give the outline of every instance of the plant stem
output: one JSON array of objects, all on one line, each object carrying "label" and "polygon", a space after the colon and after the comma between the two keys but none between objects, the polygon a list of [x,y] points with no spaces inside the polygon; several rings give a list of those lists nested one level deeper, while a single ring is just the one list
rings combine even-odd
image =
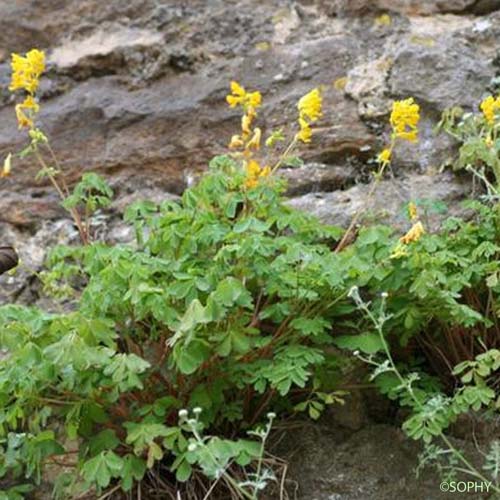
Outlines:
[{"label": "plant stem", "polygon": [[384,163],[381,167],[379,171],[375,176],[375,179],[366,197],[365,202],[361,208],[356,212],[352,219],[350,224],[344,234],[342,238],[335,248],[334,252],[337,253],[343,249],[351,233],[360,217],[365,211],[373,196],[379,184],[385,169],[386,163]]},{"label": "plant stem", "polygon": [[[359,218],[365,211],[373,196],[381,180],[385,170],[386,166],[390,164],[390,160],[381,163],[378,172],[374,175],[375,179],[366,198],[365,202],[361,208],[356,212],[350,224],[344,234],[341,240],[336,247],[334,251],[336,253],[343,249],[347,241]],[[391,140],[389,148],[391,155],[395,145],[396,141],[396,136],[394,132],[391,135]]]},{"label": "plant stem", "polygon": [[[415,395],[413,391],[396,366],[391,354],[383,332],[383,325],[385,321],[382,315],[380,319],[375,318],[373,314],[364,302],[359,302],[362,308],[368,316],[375,326],[383,347],[384,352],[388,360],[392,370],[397,377],[403,387],[405,387],[413,401],[414,401],[419,410],[423,410],[423,406],[419,400]],[[463,472],[467,472],[484,482],[488,483],[489,482],[463,455],[459,450],[457,450],[441,430],[439,436],[454,455],[467,467],[467,471],[462,469]],[[493,486],[493,490],[497,493],[500,493],[500,488]],[[381,308],[381,310],[385,304],[383,302]]]},{"label": "plant stem", "polygon": [[[35,146],[34,150],[36,158],[46,173],[63,202],[67,197],[67,196],[57,181],[56,177],[52,174],[51,170],[46,163],[39,151],[37,147]],[[79,232],[80,238],[83,245],[87,245],[89,241],[88,240],[88,234],[84,226],[79,213],[75,208],[72,208],[67,211],[71,214]],[[64,183],[66,192],[68,192],[68,189]]]},{"label": "plant stem", "polygon": [[297,138],[295,135],[293,139],[283,153],[281,155],[271,171],[272,175],[282,164],[285,159],[295,146],[297,143]]}]

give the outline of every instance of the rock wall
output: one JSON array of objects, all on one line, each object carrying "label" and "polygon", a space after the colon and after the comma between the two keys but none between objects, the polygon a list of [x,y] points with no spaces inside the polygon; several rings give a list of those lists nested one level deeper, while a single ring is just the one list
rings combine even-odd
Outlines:
[{"label": "rock wall", "polygon": [[[453,153],[453,145],[446,137],[434,137],[432,130],[444,108],[455,104],[473,110],[485,94],[499,85],[500,1],[488,0],[126,0],[19,0],[0,4],[0,158],[23,147],[25,135],[17,130],[12,97],[8,92],[10,51],[21,52],[37,47],[47,50],[50,63],[41,91],[42,104],[41,125],[47,131],[71,181],[78,179],[82,172],[91,168],[108,177],[117,193],[116,212],[129,200],[139,197],[159,199],[167,193],[178,194],[213,155],[224,152],[229,138],[239,125],[239,115],[224,103],[231,78],[263,93],[264,105],[260,117],[264,130],[288,124],[296,118],[296,100],[312,87],[321,85],[325,94],[325,111],[317,138],[300,152],[307,165],[283,173],[289,177],[293,205],[316,213],[326,221],[345,224],[367,196],[369,173],[375,153],[386,143],[388,113],[392,99],[412,96],[423,106],[420,143],[397,148],[391,174],[379,190],[370,218],[405,226],[401,208],[410,198],[437,199],[447,204],[451,214],[458,210],[457,202],[468,194],[470,182],[450,172],[440,172],[440,164]],[[0,243],[16,243],[27,266],[39,267],[46,245],[74,235],[49,186],[35,182],[36,165],[15,163],[13,175],[0,183]],[[113,241],[128,237],[112,214],[104,214],[103,232]],[[21,294],[11,278],[2,278],[0,301],[7,301],[5,289]]]}]

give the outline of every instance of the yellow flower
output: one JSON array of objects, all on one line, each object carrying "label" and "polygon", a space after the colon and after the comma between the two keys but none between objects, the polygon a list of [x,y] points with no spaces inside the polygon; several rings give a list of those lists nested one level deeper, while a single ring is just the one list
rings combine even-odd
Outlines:
[{"label": "yellow flower", "polygon": [[312,135],[312,131],[307,121],[302,118],[299,118],[300,131],[297,133],[296,138],[301,141],[305,143],[310,143],[311,141]]},{"label": "yellow flower", "polygon": [[496,112],[500,109],[500,96],[495,99],[490,95],[481,102],[480,107],[486,120],[490,125],[494,124]]},{"label": "yellow flower", "polygon": [[242,105],[245,108],[249,107],[256,108],[261,105],[261,96],[260,92],[256,91],[251,93],[247,93],[245,89],[240,84],[235,81],[231,81],[230,86],[231,94],[225,97],[230,107],[234,107],[238,105]]},{"label": "yellow flower", "polygon": [[255,188],[258,184],[260,177],[269,177],[272,171],[270,167],[266,165],[263,169],[257,161],[252,159],[247,162],[246,167],[246,171],[245,188],[250,189]]},{"label": "yellow flower", "polygon": [[387,164],[391,161],[391,154],[392,152],[390,148],[386,148],[378,155],[377,160],[378,162],[384,164],[384,163]]},{"label": "yellow flower", "polygon": [[415,203],[414,202],[410,202],[408,205],[408,213],[411,221],[412,220],[413,221],[417,219],[418,218],[417,207]]},{"label": "yellow flower", "polygon": [[250,160],[247,164],[246,166],[246,170],[247,176],[252,177],[256,177],[260,174],[261,168],[258,162],[254,160]]},{"label": "yellow flower", "polygon": [[259,175],[261,177],[267,177],[271,174],[271,170],[270,166],[265,166],[261,171]]},{"label": "yellow flower", "polygon": [[239,135],[233,135],[230,142],[228,146],[230,149],[234,149],[243,147],[244,145],[244,143],[242,139]]},{"label": "yellow flower", "polygon": [[414,102],[413,98],[409,98],[404,100],[394,102],[390,118],[390,122],[393,128],[394,133],[396,137],[413,142],[417,141],[418,128],[417,128],[420,117],[420,106]]},{"label": "yellow flower", "polygon": [[259,128],[255,128],[253,135],[250,141],[247,143],[246,148],[247,150],[252,149],[252,148],[257,150],[260,149],[261,133],[261,129]]},{"label": "yellow flower", "polygon": [[404,236],[400,238],[401,243],[405,244],[409,244],[409,243],[418,241],[425,232],[425,230],[421,222],[417,221],[412,227]]},{"label": "yellow flower", "polygon": [[299,114],[301,118],[310,120],[312,122],[316,121],[321,117],[322,113],[322,98],[319,89],[315,88],[307,94],[300,99],[298,103]]},{"label": "yellow flower", "polygon": [[230,107],[234,107],[239,104],[243,103],[246,93],[243,87],[234,81],[230,81],[230,87],[232,95],[227,95],[226,99]]},{"label": "yellow flower", "polygon": [[248,137],[251,133],[251,124],[253,119],[252,115],[246,114],[242,116],[241,125],[242,130],[243,134],[244,137]]},{"label": "yellow flower", "polygon": [[39,105],[36,101],[34,97],[32,95],[28,95],[25,99],[20,105],[21,108],[32,110],[36,114],[39,110]]},{"label": "yellow flower", "polygon": [[[25,127],[32,128],[34,124],[33,120],[33,116],[39,111],[39,106],[38,104],[32,95],[28,95],[22,103],[16,105],[15,109],[19,127],[20,129]],[[27,113],[23,110],[28,110],[28,113]]]},{"label": "yellow flower", "polygon": [[45,53],[37,49],[33,49],[26,54],[26,58],[30,66],[35,74],[39,76],[42,74],[45,69]]},{"label": "yellow flower", "polygon": [[35,125],[34,124],[33,120],[26,115],[23,110],[22,104],[17,104],[15,107],[16,115],[19,129],[26,128],[24,127],[31,128]]},{"label": "yellow flower", "polygon": [[256,91],[255,92],[249,93],[246,97],[248,106],[252,108],[256,108],[260,106],[261,104],[261,100],[262,100],[260,92]]},{"label": "yellow flower", "polygon": [[31,94],[35,93],[39,85],[39,79],[45,68],[45,53],[35,48],[27,53],[25,57],[23,57],[18,54],[13,53],[11,62],[12,74],[11,84],[9,88],[12,91],[23,89]]},{"label": "yellow flower", "polygon": [[2,170],[0,173],[0,178],[3,178],[9,176],[11,172],[11,161],[12,155],[13,154],[9,153],[4,161]]}]

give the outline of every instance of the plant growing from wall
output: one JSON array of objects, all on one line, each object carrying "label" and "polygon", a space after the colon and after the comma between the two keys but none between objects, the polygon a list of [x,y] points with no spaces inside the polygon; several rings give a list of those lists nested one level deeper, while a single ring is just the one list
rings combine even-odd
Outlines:
[{"label": "plant growing from wall", "polygon": [[429,385],[419,372],[409,372],[405,373],[397,366],[384,332],[384,327],[390,316],[386,310],[387,293],[383,291],[378,307],[374,308],[362,298],[357,287],[353,287],[349,294],[358,307],[372,323],[377,336],[378,344],[368,356],[356,350],[354,354],[373,368],[371,379],[376,381],[383,392],[391,398],[399,401],[402,406],[410,409],[410,415],[403,424],[403,429],[410,438],[423,441],[425,448],[421,456],[421,466],[432,465],[436,467],[445,481],[456,480],[458,474],[465,474],[487,485],[489,491],[500,494],[500,467],[499,440],[493,440],[484,456],[482,470],[478,468],[454,445],[445,432],[460,414],[487,409],[498,412],[500,408],[500,399],[495,392],[500,364],[500,350],[490,349],[479,355],[472,361],[462,362],[454,368],[454,373],[460,376],[463,385],[457,388],[451,396],[443,393]]},{"label": "plant growing from wall", "polygon": [[[289,413],[314,390],[314,398],[321,396],[326,404],[339,399],[321,390],[321,382],[335,366],[336,358],[323,349],[332,341],[329,331],[333,317],[343,314],[346,294],[342,275],[330,269],[331,247],[340,236],[341,229],[324,226],[313,218],[286,207],[283,199],[284,183],[274,175],[298,142],[311,142],[313,124],[321,117],[321,93],[315,88],[298,102],[298,130],[273,165],[264,164],[260,129],[254,126],[262,97],[232,81],[228,103],[242,110],[241,132],[230,140],[231,155],[213,158],[208,173],[177,202],[167,201],[157,206],[145,200],[128,208],[124,219],[135,228],[136,244],[111,246],[92,241],[89,218],[95,209],[107,206],[112,193],[102,179],[90,172],[70,193],[44,134],[34,126],[39,107],[35,93],[43,65],[43,53],[31,52],[13,59],[13,89],[21,88],[29,94],[17,110],[20,128],[28,128],[31,142],[23,156],[32,153],[42,166],[41,174],[52,182],[80,232],[82,246],[54,248],[44,278],[45,290],[55,292],[55,300],[64,301],[68,312],[48,313],[36,308],[13,305],[0,307],[0,344],[9,353],[0,363],[0,476],[39,483],[47,467],[61,465],[73,471],[60,477],[54,494],[66,499],[91,488],[107,492],[140,488],[144,478],[166,477],[172,491],[201,470],[212,480],[220,472],[222,479],[218,484],[253,499],[272,476],[264,472],[262,445],[245,437],[273,406]],[[183,408],[203,408],[193,424],[177,417]],[[284,137],[282,131],[273,131],[266,141],[268,149],[276,148]],[[207,441],[199,434],[198,424],[213,437]],[[3,175],[10,175],[12,158],[8,158]],[[256,436],[265,442],[270,429]],[[42,151],[47,152],[54,166],[43,159]]]}]

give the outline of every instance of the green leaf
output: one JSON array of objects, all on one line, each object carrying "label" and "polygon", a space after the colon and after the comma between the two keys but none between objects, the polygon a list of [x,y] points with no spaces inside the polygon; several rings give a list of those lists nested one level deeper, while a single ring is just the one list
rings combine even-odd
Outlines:
[{"label": "green leaf", "polygon": [[84,463],[82,469],[83,478],[90,484],[96,483],[100,488],[106,488],[113,477],[119,477],[121,471],[123,466],[123,459],[111,451],[105,451]]},{"label": "green leaf", "polygon": [[177,365],[180,371],[184,374],[189,375],[195,372],[208,357],[210,351],[206,343],[202,341],[194,340],[187,345],[176,344],[175,349],[175,356]]},{"label": "green leaf", "polygon": [[[124,425],[127,429],[126,443],[134,446],[134,452],[138,455],[142,453],[146,448],[150,448],[156,438],[169,436],[171,431],[170,428],[158,423],[150,423],[146,422],[140,423],[126,422]],[[156,454],[156,449],[152,452]]]},{"label": "green leaf", "polygon": [[141,481],[147,469],[146,463],[140,458],[134,455],[129,454],[124,457],[123,462],[123,467],[121,471],[122,483],[122,488],[126,491],[130,491],[132,488],[134,480],[137,481]]},{"label": "green leaf", "polygon": [[176,475],[176,480],[180,482],[186,482],[190,477],[192,472],[192,468],[190,464],[185,460],[182,460],[175,471]]},{"label": "green leaf", "polygon": [[377,333],[369,332],[356,335],[340,336],[333,339],[333,342],[340,348],[351,350],[359,350],[367,354],[373,354],[383,349],[384,346],[382,341]]}]

